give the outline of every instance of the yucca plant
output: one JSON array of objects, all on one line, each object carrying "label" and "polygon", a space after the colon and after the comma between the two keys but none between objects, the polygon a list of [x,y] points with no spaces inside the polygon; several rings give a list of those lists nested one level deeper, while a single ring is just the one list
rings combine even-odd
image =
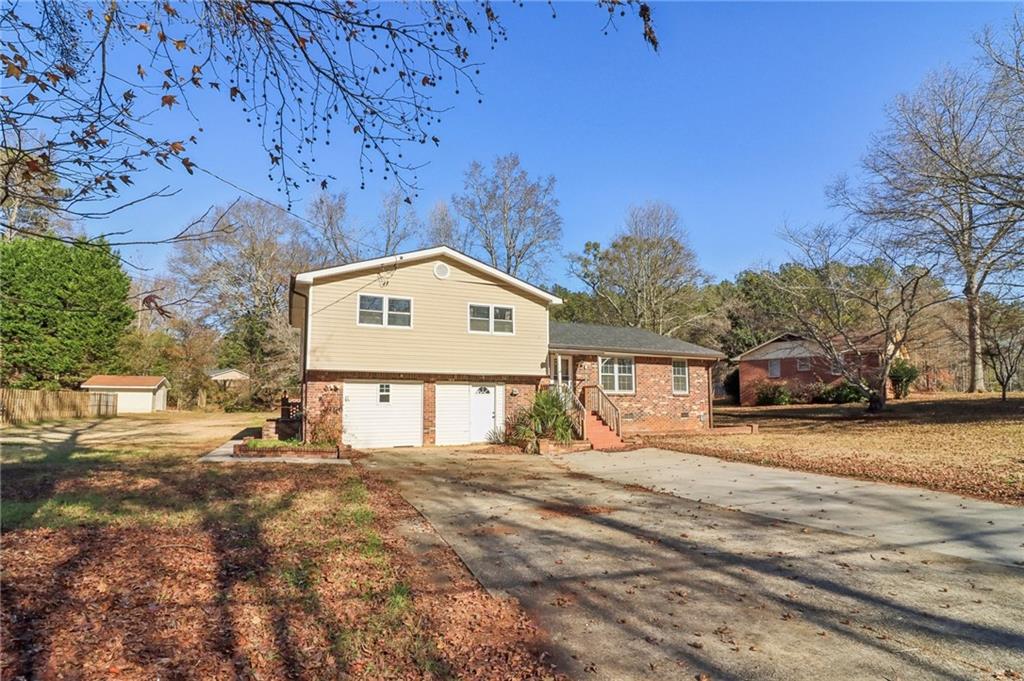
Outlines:
[{"label": "yucca plant", "polygon": [[549,437],[562,444],[568,444],[572,439],[572,425],[566,413],[563,399],[558,393],[551,391],[539,391],[530,407],[515,414],[509,425],[513,440],[522,445],[528,453],[539,453],[539,440]]}]

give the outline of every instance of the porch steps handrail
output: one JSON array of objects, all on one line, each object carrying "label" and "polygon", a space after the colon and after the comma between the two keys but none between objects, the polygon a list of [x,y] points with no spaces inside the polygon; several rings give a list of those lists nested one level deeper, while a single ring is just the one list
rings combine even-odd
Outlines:
[{"label": "porch steps handrail", "polygon": [[583,390],[584,398],[584,408],[589,412],[594,412],[613,430],[616,435],[621,438],[621,421],[619,408],[603,389],[600,385],[592,384],[584,386]]}]

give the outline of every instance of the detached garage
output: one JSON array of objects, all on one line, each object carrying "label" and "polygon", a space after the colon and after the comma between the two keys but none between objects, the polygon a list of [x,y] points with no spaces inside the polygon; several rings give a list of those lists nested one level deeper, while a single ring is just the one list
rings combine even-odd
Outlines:
[{"label": "detached garage", "polygon": [[165,377],[158,376],[95,375],[82,384],[82,389],[92,393],[117,394],[117,413],[149,413],[166,410],[168,381]]}]

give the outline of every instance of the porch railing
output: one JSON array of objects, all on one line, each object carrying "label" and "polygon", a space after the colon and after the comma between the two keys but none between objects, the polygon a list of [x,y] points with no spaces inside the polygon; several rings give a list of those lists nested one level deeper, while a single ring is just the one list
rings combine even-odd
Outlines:
[{"label": "porch railing", "polygon": [[586,412],[594,412],[614,431],[617,436],[621,437],[621,421],[619,408],[599,385],[588,385],[583,387],[583,402]]},{"label": "porch railing", "polygon": [[576,436],[582,439],[586,439],[586,411],[583,404],[579,398],[569,386],[565,384],[553,384],[550,389],[560,395],[566,412]]}]

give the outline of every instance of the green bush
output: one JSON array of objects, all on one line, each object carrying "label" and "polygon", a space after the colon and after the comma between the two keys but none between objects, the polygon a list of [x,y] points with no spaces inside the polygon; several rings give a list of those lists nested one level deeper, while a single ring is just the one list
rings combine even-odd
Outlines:
[{"label": "green bush", "polygon": [[789,405],[792,401],[792,393],[787,385],[780,383],[774,383],[764,382],[757,386],[756,391],[756,404],[760,406],[781,405]]},{"label": "green bush", "polygon": [[723,380],[723,387],[725,392],[735,403],[739,403],[740,397],[740,390],[739,371],[738,367],[726,374]]},{"label": "green bush", "polygon": [[539,439],[553,439],[562,444],[568,444],[572,439],[572,427],[561,396],[553,391],[543,390],[537,392],[530,407],[516,412],[508,421],[503,434],[493,433],[489,439],[493,442],[507,443],[521,446],[529,453],[539,453]]},{"label": "green bush", "polygon": [[849,383],[844,383],[826,387],[821,396],[823,403],[843,404],[857,402],[863,402],[866,398],[862,391],[854,385]]},{"label": "green bush", "polygon": [[919,377],[920,373],[919,369],[902,358],[897,358],[891,366],[889,373],[889,378],[895,399],[900,399],[904,398],[908,395],[911,384]]}]

